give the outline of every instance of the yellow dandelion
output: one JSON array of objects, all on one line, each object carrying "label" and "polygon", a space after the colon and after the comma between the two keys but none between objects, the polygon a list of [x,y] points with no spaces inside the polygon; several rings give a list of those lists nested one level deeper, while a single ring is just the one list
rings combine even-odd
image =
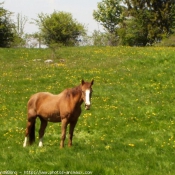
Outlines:
[{"label": "yellow dandelion", "polygon": [[104,137],[101,137],[102,142],[104,139]]},{"label": "yellow dandelion", "polygon": [[134,147],[135,145],[131,143],[127,145],[130,145],[128,146]]},{"label": "yellow dandelion", "polygon": [[111,148],[108,144],[106,147],[105,145],[105,149],[108,150]]}]

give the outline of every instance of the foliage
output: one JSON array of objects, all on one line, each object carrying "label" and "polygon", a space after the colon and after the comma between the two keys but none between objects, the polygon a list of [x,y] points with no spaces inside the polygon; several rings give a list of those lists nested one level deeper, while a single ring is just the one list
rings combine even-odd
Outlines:
[{"label": "foliage", "polygon": [[155,42],[160,42],[166,35],[166,37],[172,34],[173,29],[175,26],[175,7],[174,0],[165,0],[161,1],[153,0],[152,1],[148,0],[143,1],[137,0],[124,0],[124,1],[127,5],[129,13],[129,16],[132,16],[132,21],[133,21],[132,25],[128,25],[127,28],[129,28],[128,33],[129,35],[133,29],[137,29],[136,30],[134,34],[134,42],[136,43],[141,42],[138,39],[142,41],[143,45],[145,45],[148,43],[152,44]]},{"label": "foliage", "polygon": [[101,32],[94,30],[93,34],[92,35],[93,41],[93,45],[96,46],[106,46],[108,42],[108,40],[105,34]]},{"label": "foliage", "polygon": [[41,31],[41,34],[45,41],[45,44],[49,46],[49,45],[57,43],[58,44],[68,46],[74,45],[77,43],[80,36],[85,33],[85,29],[83,25],[79,23],[75,20],[73,19],[71,14],[70,13],[62,12],[56,12],[56,11],[50,15],[44,14],[43,13],[38,15],[39,20],[35,20]]},{"label": "foliage", "polygon": [[24,16],[23,15],[18,13],[17,16],[16,32],[18,35],[18,36],[22,38],[24,34],[24,28],[28,19],[26,18],[28,17]]},{"label": "foliage", "polygon": [[[125,20],[121,26],[122,27],[118,30],[118,34],[120,39],[119,43],[122,45],[126,45],[133,46],[135,45],[140,46],[140,45],[142,46],[147,44],[146,32],[147,32],[144,27],[140,20],[140,18],[135,19],[135,18],[130,17],[130,19]],[[141,15],[143,15],[142,13]]]},{"label": "foliage", "polygon": [[[64,47],[60,48],[59,53],[60,59],[54,59],[53,64],[45,64],[44,61],[50,58],[50,49],[0,49],[1,74],[0,85],[1,90],[0,97],[0,138],[1,142],[0,147],[0,163],[1,171],[9,170],[16,171],[18,175],[31,173],[46,174],[45,172],[52,174],[72,174],[76,172],[80,174],[87,173],[95,175],[105,175],[122,174],[133,175],[148,174],[155,175],[175,174],[175,134],[175,115],[175,86],[174,81],[175,59],[175,48],[151,47],[144,48],[140,47],[96,47]],[[92,104],[90,111],[85,111],[82,105],[82,113],[75,129],[73,144],[72,148],[66,147],[60,150],[59,145],[61,134],[60,124],[56,123],[49,123],[47,127],[44,139],[44,146],[38,149],[38,137],[36,140],[36,144],[23,148],[24,134],[26,123],[26,105],[29,98],[32,94],[41,91],[48,91],[52,93],[57,94],[66,88],[77,86],[83,77],[86,81],[94,78],[95,82],[93,87]],[[39,120],[36,121],[36,135],[38,134],[39,126]]]},{"label": "foliage", "polygon": [[15,25],[11,22],[10,17],[12,13],[2,7],[1,7],[3,4],[4,3],[0,3],[0,42],[0,47],[10,47],[12,42],[13,42],[14,38],[14,34],[13,30],[15,26],[13,26]]},{"label": "foliage", "polygon": [[117,44],[126,45],[142,45],[144,46],[148,44],[151,45],[154,43],[159,42],[163,39],[173,34],[173,30],[175,27],[175,5],[174,0],[165,0],[159,1],[155,0],[149,1],[151,0],[142,0],[144,1],[136,0],[104,0],[98,4],[98,10],[93,12],[94,19],[98,21],[108,32],[113,34],[116,38]]},{"label": "foliage", "polygon": [[[12,12],[11,12],[7,10],[2,7],[0,7],[0,47],[25,47],[25,41],[26,41],[24,36],[25,36],[24,32],[24,28],[27,21],[27,18],[24,16],[23,18],[22,14],[18,14],[17,17],[17,21],[16,23],[11,20],[11,18]],[[1,6],[4,3],[0,3]]]},{"label": "foliage", "polygon": [[28,19],[26,18],[28,17],[24,16],[23,15],[18,13],[16,19],[16,21],[14,29],[14,40],[12,46],[15,47],[26,47],[27,43],[27,40],[26,35],[28,34],[25,34],[24,29]]},{"label": "foliage", "polygon": [[41,33],[37,32],[36,33],[30,34],[26,34],[25,37],[26,43],[29,43],[28,47],[31,48],[38,48],[36,47],[40,48],[43,47],[41,46],[45,44],[44,43],[43,39],[41,35]]},{"label": "foliage", "polygon": [[[100,23],[104,28],[105,29],[106,29],[108,36],[112,36],[109,39],[110,46],[111,45],[117,45],[117,40],[116,38],[115,40],[114,39],[114,37],[117,38],[117,28],[118,30],[119,25],[124,19],[122,15],[123,8],[120,4],[121,0],[102,0],[102,2],[99,2],[97,6],[99,8],[95,11],[94,9],[93,15],[94,19]],[[113,42],[115,41],[116,40],[116,42]]]},{"label": "foliage", "polygon": [[121,17],[122,11],[122,7],[120,5],[120,0],[102,0],[102,2],[99,2],[97,6],[98,8],[98,10],[93,12],[93,16],[96,21],[100,22],[101,25],[110,33],[115,33],[117,28],[118,28],[118,24],[123,20]]},{"label": "foliage", "polygon": [[92,35],[93,45],[96,46],[112,46],[110,45],[114,46],[117,45],[118,41],[118,39],[117,39],[115,34],[110,33],[106,32],[105,33],[98,31],[95,30]]},{"label": "foliage", "polygon": [[155,43],[154,46],[164,46],[171,47],[175,47],[175,35],[174,34],[170,36],[166,38],[165,38],[159,43]]}]

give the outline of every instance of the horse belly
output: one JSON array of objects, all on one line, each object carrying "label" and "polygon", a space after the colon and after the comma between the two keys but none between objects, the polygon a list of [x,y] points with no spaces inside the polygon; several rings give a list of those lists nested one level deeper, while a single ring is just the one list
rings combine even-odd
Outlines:
[{"label": "horse belly", "polygon": [[50,110],[52,111],[48,110],[48,112],[45,107],[45,110],[41,111],[43,112],[40,111],[37,113],[38,115],[39,116],[45,120],[51,122],[61,122],[60,112],[58,111],[54,111]]},{"label": "horse belly", "polygon": [[61,117],[59,116],[53,116],[55,117],[51,116],[53,117],[49,117],[48,116],[47,121],[52,122],[61,122]]},{"label": "horse belly", "polygon": [[44,117],[44,119],[50,122],[61,122],[61,118],[59,113],[53,113],[49,115],[48,113],[48,115]]}]

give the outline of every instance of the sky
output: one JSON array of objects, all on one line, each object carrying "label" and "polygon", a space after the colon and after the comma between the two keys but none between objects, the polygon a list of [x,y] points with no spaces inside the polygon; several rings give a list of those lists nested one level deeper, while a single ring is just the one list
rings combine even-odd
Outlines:
[{"label": "sky", "polygon": [[9,11],[14,13],[12,18],[15,20],[18,18],[16,17],[18,13],[22,14],[22,16],[26,16],[28,18],[28,22],[25,26],[25,32],[28,33],[34,33],[38,31],[38,27],[33,24],[29,24],[32,20],[33,19],[37,19],[38,14],[42,13],[47,14],[51,14],[55,11],[62,11],[71,13],[74,19],[76,19],[79,23],[83,24],[87,27],[88,31],[88,34],[92,34],[94,30],[102,30],[102,28],[93,18],[93,10],[97,10],[97,3],[102,1],[100,0],[0,0],[0,2],[4,2],[3,7],[5,9]]}]

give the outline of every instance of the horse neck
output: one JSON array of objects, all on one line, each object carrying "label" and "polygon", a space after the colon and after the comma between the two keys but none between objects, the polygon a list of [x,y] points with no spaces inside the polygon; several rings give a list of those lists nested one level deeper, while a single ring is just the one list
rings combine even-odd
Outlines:
[{"label": "horse neck", "polygon": [[82,95],[81,86],[80,85],[72,89],[72,94],[73,100],[76,104],[80,104],[80,106],[83,102]]}]

